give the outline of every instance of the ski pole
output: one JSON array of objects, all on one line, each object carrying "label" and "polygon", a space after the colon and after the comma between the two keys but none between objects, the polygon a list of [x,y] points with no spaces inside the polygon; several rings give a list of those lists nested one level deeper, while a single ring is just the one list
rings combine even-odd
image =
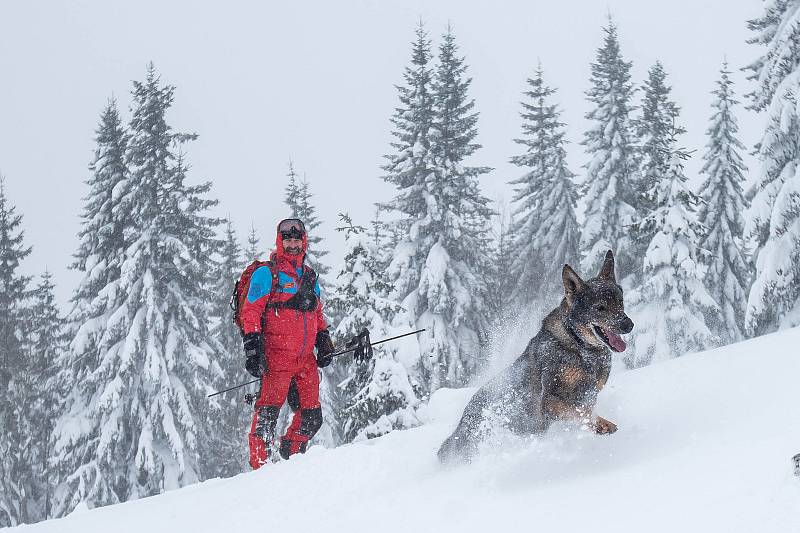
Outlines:
[{"label": "ski pole", "polygon": [[[260,381],[260,377],[255,379],[223,390],[221,390],[210,394],[206,397],[211,397],[255,383]],[[370,343],[371,347],[379,344],[415,334],[425,331],[424,328],[415,331]],[[332,354],[331,357],[342,355],[356,350],[359,347],[357,346]]]},{"label": "ski pole", "polygon": [[[425,328],[414,331],[393,337],[370,343],[370,346],[374,346],[379,344],[397,339],[419,333],[425,331]],[[331,357],[335,357],[341,355],[357,350],[360,347],[355,346],[345,350],[331,354]]]},{"label": "ski pole", "polygon": [[255,379],[238,385],[222,390],[218,391],[208,395],[209,398],[223,393],[243,387],[253,383],[260,381],[260,377]]}]

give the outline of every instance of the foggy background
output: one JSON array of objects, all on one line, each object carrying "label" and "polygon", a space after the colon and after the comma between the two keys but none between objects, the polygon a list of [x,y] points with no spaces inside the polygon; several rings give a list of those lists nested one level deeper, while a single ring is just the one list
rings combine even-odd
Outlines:
[{"label": "foggy background", "polygon": [[[409,64],[414,28],[421,17],[434,43],[434,56],[446,25],[451,24],[473,80],[470,92],[480,113],[478,141],[484,146],[469,163],[496,168],[481,181],[489,198],[511,200],[511,188],[505,183],[523,172],[507,162],[523,149],[512,140],[520,135],[519,100],[539,59],[564,112],[571,168],[581,180],[586,156],[581,145],[588,107],[584,94],[589,85],[589,67],[601,42],[609,11],[618,25],[623,57],[633,63],[632,82],[640,87],[648,68],[658,59],[663,62],[687,131],[680,144],[696,151],[686,173],[695,184],[705,146],[712,90],[724,57],[729,60],[739,101],[751,87],[739,70],[756,56],[758,48],[747,44],[746,20],[761,14],[762,2],[734,0],[652,2],[639,0],[544,2],[375,1],[278,3],[246,2],[82,2],[5,2],[0,5],[0,167],[9,200],[24,217],[25,243],[35,248],[21,270],[37,277],[46,267],[53,273],[59,300],[65,304],[80,276],[67,268],[75,248],[97,124],[108,97],[116,96],[125,124],[129,119],[131,80],[144,80],[148,61],[153,61],[164,82],[176,86],[175,101],[167,119],[176,131],[199,133],[199,140],[186,146],[190,181],[214,181],[211,197],[221,200],[215,215],[230,215],[243,242],[252,221],[266,250],[274,243],[274,224],[287,213],[283,201],[288,159],[309,182],[334,280],[344,253],[344,237],[335,231],[338,212],[347,211],[362,226],[374,215],[374,202],[390,200],[394,189],[380,179],[384,153],[389,152],[391,122],[404,67]],[[740,137],[750,150],[763,128],[761,118],[739,106]],[[742,154],[752,171],[756,165],[750,154]]]}]

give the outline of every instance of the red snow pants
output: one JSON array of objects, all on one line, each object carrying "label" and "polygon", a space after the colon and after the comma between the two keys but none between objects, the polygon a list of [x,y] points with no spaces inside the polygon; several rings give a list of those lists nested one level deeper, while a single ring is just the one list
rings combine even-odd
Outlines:
[{"label": "red snow pants", "polygon": [[286,432],[281,438],[279,453],[285,459],[296,453],[305,453],[308,442],[321,427],[323,420],[319,397],[320,378],[315,359],[312,355],[299,358],[298,364],[288,368],[282,367],[262,375],[259,399],[255,403],[255,411],[249,436],[250,456],[249,462],[253,469],[257,469],[267,462],[270,447],[274,441],[277,421],[281,407],[286,400],[291,388],[296,397],[289,404],[294,410],[293,418]]}]

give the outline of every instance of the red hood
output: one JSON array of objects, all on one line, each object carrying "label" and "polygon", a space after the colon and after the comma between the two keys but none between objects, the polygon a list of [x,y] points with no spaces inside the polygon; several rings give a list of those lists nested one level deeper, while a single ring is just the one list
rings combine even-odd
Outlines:
[{"label": "red hood", "polygon": [[292,263],[297,267],[301,265],[304,261],[307,249],[307,233],[304,233],[302,239],[301,254],[298,256],[287,255],[284,251],[283,242],[283,238],[276,226],[276,249],[274,253],[276,259],[285,259]]}]

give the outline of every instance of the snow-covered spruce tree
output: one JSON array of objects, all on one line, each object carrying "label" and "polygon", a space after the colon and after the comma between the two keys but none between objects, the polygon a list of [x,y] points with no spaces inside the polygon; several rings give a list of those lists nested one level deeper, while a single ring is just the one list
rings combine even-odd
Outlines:
[{"label": "snow-covered spruce tree", "polygon": [[744,150],[744,146],[737,138],[738,124],[731,108],[737,104],[731,86],[732,82],[726,61],[721,69],[713,105],[714,110],[707,133],[709,138],[702,171],[707,177],[700,190],[700,196],[703,201],[699,213],[699,221],[705,228],[699,247],[707,252],[707,269],[703,283],[719,306],[721,314],[715,317],[707,316],[707,322],[724,343],[736,342],[744,338],[744,317],[747,304],[747,294],[752,275],[751,266],[743,250],[744,215],[747,205],[742,189],[746,168],[737,150]]},{"label": "snow-covered spruce tree", "polygon": [[[577,195],[573,181],[575,175],[567,168],[563,122],[559,122],[560,112],[550,99],[556,91],[545,85],[540,64],[533,77],[527,80],[529,88],[524,94],[528,100],[522,102],[523,137],[515,141],[525,147],[525,153],[511,158],[511,162],[525,170],[525,174],[509,182],[515,186],[512,239],[510,279],[514,280],[516,300],[519,305],[527,308],[536,300],[540,302],[561,293],[561,271],[565,263],[577,266],[579,258],[579,245],[580,234],[575,215]],[[509,250],[501,250],[500,254],[508,254]]]},{"label": "snow-covered spruce tree", "polygon": [[118,213],[125,213],[128,221],[122,232],[128,246],[116,285],[114,306],[106,311],[102,331],[98,334],[96,321],[89,321],[79,329],[71,344],[72,355],[84,353],[95,365],[77,382],[55,431],[54,452],[57,462],[70,472],[59,487],[58,500],[62,513],[83,501],[92,507],[150,495],[198,481],[201,477],[201,454],[209,445],[205,437],[206,397],[221,376],[208,330],[208,278],[216,221],[204,215],[213,202],[202,198],[211,185],[188,186],[185,182],[185,166],[174,152],[176,144],[191,137],[174,133],[164,118],[173,100],[173,86],[163,86],[151,64],[145,82],[134,82],[132,114],[126,158],[128,176],[116,187]]},{"label": "snow-covered spruce tree", "polygon": [[244,258],[246,265],[253,261],[260,258],[264,253],[262,249],[254,226],[251,222],[251,227],[248,234],[247,247],[244,252]]},{"label": "snow-covered spruce tree", "polygon": [[30,254],[31,249],[24,246],[24,233],[20,227],[22,219],[6,196],[4,179],[0,175],[0,429],[0,514],[0,528],[31,521],[31,512],[26,491],[26,480],[30,479],[30,466],[24,462],[23,447],[27,437],[20,426],[29,397],[19,380],[26,363],[26,355],[23,348],[23,334],[26,330],[25,313],[30,278],[22,275],[18,271],[21,261]]},{"label": "snow-covered spruce tree", "polygon": [[749,21],[748,26],[756,35],[748,42],[764,46],[763,54],[748,67],[757,86],[750,95],[750,109],[766,113],[766,128],[757,149],[761,165],[757,172],[751,207],[748,212],[745,229],[749,249],[753,251],[756,272],[748,297],[745,325],[748,335],[759,335],[780,329],[800,325],[800,173],[800,115],[797,110],[800,99],[800,50],[797,46],[800,34],[800,0],[771,0],[766,2],[763,17]]},{"label": "snow-covered spruce tree", "polygon": [[[221,348],[218,361],[222,371],[222,383],[231,385],[241,382],[247,378],[243,365],[244,359],[240,332],[232,320],[233,314],[230,304],[233,288],[249,260],[242,261],[242,252],[232,223],[228,218],[225,222],[224,235],[216,255],[218,257],[212,277],[212,289],[213,297],[211,315],[214,324],[211,330],[211,334]],[[226,477],[241,473],[247,464],[245,440],[253,412],[242,403],[241,390],[216,396],[211,399],[214,408],[211,413],[216,417],[215,431],[205,437],[216,441],[214,447],[218,455],[213,465],[213,470],[206,473],[207,477],[221,476]]]},{"label": "snow-covered spruce tree", "polygon": [[605,29],[604,45],[598,49],[595,63],[591,65],[591,88],[586,93],[589,100],[594,107],[586,116],[593,124],[585,134],[583,143],[590,157],[582,193],[586,203],[585,221],[582,230],[580,245],[582,255],[581,272],[598,272],[606,251],[612,249],[615,253],[618,278],[622,280],[634,271],[636,264],[642,264],[635,258],[630,236],[630,226],[636,215],[632,202],[635,195],[633,181],[635,162],[634,150],[631,144],[630,103],[634,90],[630,80],[631,63],[624,61],[620,49],[617,27],[611,20]]},{"label": "snow-covered spruce tree", "polygon": [[[131,224],[126,212],[122,211],[119,206],[121,184],[128,176],[125,155],[127,140],[115,100],[111,99],[102,113],[96,135],[97,146],[93,160],[89,166],[91,175],[87,181],[89,192],[84,201],[79,245],[72,267],[82,273],[82,277],[72,297],[72,308],[67,316],[69,341],[78,340],[79,344],[71,342],[56,364],[57,372],[49,386],[50,390],[64,401],[61,419],[86,420],[88,402],[97,391],[98,380],[90,383],[89,379],[102,362],[100,346],[107,327],[108,318],[118,306],[122,296],[119,287],[121,267],[126,249],[131,240],[130,229],[126,239],[125,228]],[[113,490],[91,465],[85,471],[82,465],[90,463],[89,458],[83,456],[80,447],[92,440],[97,440],[98,435],[76,434],[74,426],[58,422],[54,428],[51,464],[59,485],[54,502],[54,516],[62,515],[91,494],[93,499],[114,503]],[[82,487],[75,501],[64,501],[64,495],[70,485]],[[78,390],[78,384],[85,386],[83,390]]]},{"label": "snow-covered spruce tree", "polygon": [[[393,233],[397,224],[385,220],[382,213],[383,210],[380,205],[376,205],[375,213],[367,233],[359,238],[364,239],[372,251],[371,260],[375,262],[379,270],[385,274],[391,261],[393,248],[398,240]],[[326,305],[325,311],[330,324],[335,325],[342,321],[345,317],[342,313],[346,310],[342,305]],[[337,231],[346,232],[349,226],[345,225],[336,228]],[[339,213],[340,220],[349,215],[344,213]],[[348,341],[349,339],[335,339],[335,342]],[[349,374],[349,366],[347,366],[345,374]],[[335,287],[340,285],[338,280]],[[332,333],[336,330],[332,327]],[[332,300],[336,297],[334,293]]]},{"label": "snow-covered spruce tree", "polygon": [[487,318],[483,313],[487,287],[484,282],[486,272],[491,271],[490,254],[480,252],[490,250],[489,224],[494,213],[479,188],[478,177],[489,172],[491,168],[464,166],[465,160],[482,147],[476,143],[478,113],[473,111],[475,102],[467,96],[472,79],[465,77],[467,67],[464,57],[460,57],[452,30],[448,27],[439,46],[438,63],[433,82],[433,119],[430,134],[433,173],[425,183],[434,202],[427,207],[432,224],[419,224],[417,231],[435,239],[420,275],[416,306],[417,326],[429,328],[422,336],[421,352],[431,377],[431,390],[443,386],[464,385],[475,373],[481,358],[481,348],[487,333]]},{"label": "snow-covered spruce tree", "polygon": [[315,230],[323,223],[317,219],[316,210],[311,201],[312,196],[307,179],[298,180],[291,161],[289,161],[289,181],[286,188],[285,202],[290,209],[290,216],[298,218],[303,221],[308,233],[308,249],[306,257],[306,261],[320,277],[320,285],[324,292],[325,285],[324,277],[329,273],[330,268],[322,263],[322,258],[329,253],[321,248],[322,238]]},{"label": "snow-covered spruce tree", "polygon": [[298,201],[299,201],[300,192],[299,179],[294,167],[293,161],[290,159],[288,164],[289,168],[287,174],[288,181],[285,190],[285,203],[289,208],[292,216],[296,216],[295,214],[299,209]]},{"label": "snow-covered spruce tree", "polygon": [[638,367],[707,348],[716,343],[717,339],[707,326],[704,316],[718,312],[716,304],[703,285],[702,278],[703,273],[698,245],[703,228],[696,220],[696,208],[701,200],[685,186],[687,181],[683,168],[683,159],[689,156],[678,148],[673,134],[670,146],[668,165],[662,181],[655,185],[649,196],[656,207],[638,222],[636,230],[653,236],[647,247],[643,263],[642,282],[626,295],[629,312],[636,326],[633,347],[626,352],[624,361],[630,367]]},{"label": "snow-covered spruce tree", "polygon": [[[418,424],[416,409],[419,404],[419,387],[409,375],[404,362],[414,363],[419,358],[417,342],[405,339],[392,344],[383,344],[375,347],[373,358],[367,361],[355,361],[350,357],[342,357],[337,365],[350,365],[346,378],[340,385],[342,403],[339,416],[344,442],[378,437],[395,429],[409,428]],[[336,295],[328,304],[343,316],[333,334],[342,349],[344,343],[365,329],[369,330],[373,341],[401,334],[410,331],[411,322],[407,312],[398,304],[388,299],[391,288],[384,279],[379,253],[365,229],[353,225],[347,215],[340,215],[344,221],[348,248],[344,267],[339,274]]]},{"label": "snow-covered spruce tree", "polygon": [[488,226],[493,213],[478,187],[478,177],[490,170],[484,167],[468,167],[463,164],[481,146],[475,143],[477,114],[473,112],[474,103],[467,94],[471,80],[465,77],[466,67],[463,57],[459,57],[453,33],[448,29],[439,48],[439,64],[431,82],[428,66],[429,42],[421,27],[413,47],[412,66],[406,70],[407,86],[400,90],[400,106],[393,117],[396,155],[389,156],[386,179],[397,186],[400,192],[390,205],[405,221],[408,231],[396,247],[389,271],[395,290],[394,297],[410,312],[417,328],[427,329],[420,337],[421,364],[417,378],[430,392],[444,386],[463,386],[476,373],[487,331],[487,317],[483,314],[486,291],[485,278],[490,269]]},{"label": "snow-covered spruce tree", "polygon": [[[421,187],[425,179],[432,173],[429,136],[433,117],[433,109],[431,51],[431,42],[421,22],[416,29],[416,39],[412,46],[412,54],[411,65],[406,67],[403,74],[405,85],[397,86],[400,103],[390,120],[394,126],[392,134],[396,139],[390,144],[396,153],[384,156],[389,162],[383,167],[387,174],[384,179],[395,185],[401,191],[396,200],[400,201],[402,205],[413,204],[421,199]],[[381,207],[389,212],[394,202]],[[396,210],[401,214],[405,214],[403,207]],[[416,285],[415,280],[409,279],[410,285]]]},{"label": "snow-covered spruce tree", "polygon": [[400,302],[410,296],[409,305],[413,306],[412,312],[416,313],[416,292],[427,255],[434,243],[434,237],[423,226],[427,212],[425,200],[428,180],[433,179],[432,158],[430,151],[430,131],[433,120],[432,70],[431,42],[421,20],[415,31],[416,38],[412,45],[411,64],[405,67],[403,75],[404,84],[397,86],[399,103],[390,119],[394,127],[391,133],[394,139],[391,145],[393,152],[384,156],[388,162],[382,167],[385,172],[383,179],[396,187],[397,193],[392,201],[378,206],[381,210],[398,218],[391,228],[393,249],[387,265],[387,272],[394,285],[393,298]]},{"label": "snow-covered spruce tree", "polygon": [[[195,186],[186,186],[186,172],[190,169],[185,163],[185,153],[179,148],[174,168],[174,180],[171,186],[176,193],[171,195],[172,202],[165,211],[166,234],[175,236],[178,240],[174,253],[183,255],[184,264],[173,260],[168,266],[168,273],[173,262],[177,267],[171,272],[175,279],[181,280],[192,309],[187,328],[181,324],[182,317],[176,317],[174,325],[184,328],[186,339],[193,343],[196,349],[204,351],[211,356],[208,369],[197,368],[198,374],[192,375],[196,386],[205,386],[217,390],[229,384],[227,370],[237,366],[235,359],[218,340],[211,328],[215,321],[215,303],[229,302],[232,286],[218,285],[221,266],[215,257],[226,243],[217,237],[217,229],[225,220],[208,216],[208,211],[219,203],[204,196],[211,190],[211,181]],[[223,403],[218,395],[211,401],[199,390],[192,391],[196,415],[206,417],[197,423],[202,429],[197,447],[200,457],[199,470],[203,478],[240,473],[246,464],[242,443],[247,426],[241,426],[235,417],[247,409],[235,409],[231,403]],[[185,141],[195,139],[196,135],[177,134],[176,143],[180,148]],[[181,303],[179,298],[174,302],[166,302],[166,309]],[[239,463],[231,450],[240,450]]]},{"label": "snow-covered spruce tree", "polygon": [[[90,176],[86,182],[90,193],[85,197],[82,217],[82,227],[79,233],[79,245],[71,268],[81,272],[83,276],[71,298],[72,306],[68,315],[69,335],[73,336],[79,327],[91,320],[96,335],[91,335],[86,342],[94,342],[104,329],[104,318],[108,310],[114,307],[117,285],[127,243],[123,235],[123,228],[127,225],[126,214],[119,211],[119,185],[127,176],[125,157],[127,138],[119,113],[115,99],[110,99],[101,116],[95,139],[97,144],[94,157],[89,166]],[[72,369],[83,373],[72,377],[75,382],[81,380],[84,373],[95,365],[83,354],[76,354],[83,363],[82,369]],[[63,361],[62,367],[70,365]],[[59,376],[58,381],[65,376]]]},{"label": "snow-covered spruce tree", "polygon": [[315,231],[323,222],[318,220],[315,213],[316,209],[311,202],[312,195],[310,191],[309,184],[304,177],[299,186],[299,195],[298,210],[296,216],[303,221],[308,233],[308,245],[307,262],[317,273],[320,277],[320,285],[324,288],[325,283],[324,278],[330,271],[330,267],[326,265],[322,262],[322,258],[330,252],[323,250],[321,245],[323,238]]},{"label": "snow-covered spruce tree", "polygon": [[[220,242],[221,246],[217,252],[218,260],[211,278],[213,282],[212,292],[214,296],[212,314],[215,324],[212,330],[212,334],[223,348],[227,357],[234,358],[240,363],[242,346],[240,333],[233,321],[233,311],[231,307],[231,298],[235,284],[249,261],[246,257],[243,261],[243,253],[231,221],[228,218],[225,222],[224,235]],[[237,377],[241,377],[243,367],[239,364],[237,368]]]},{"label": "snow-covered spruce tree", "polygon": [[[127,176],[125,157],[127,138],[119,113],[115,99],[111,99],[102,113],[95,137],[97,145],[94,158],[89,167],[91,174],[87,182],[89,193],[85,198],[82,216],[82,227],[79,233],[80,242],[72,268],[84,274],[72,297],[73,307],[68,318],[73,331],[88,320],[102,319],[108,309],[113,307],[116,296],[116,283],[120,275],[120,268],[127,243],[123,235],[126,213],[119,211],[119,185]],[[98,323],[97,331],[102,331],[103,325]]]},{"label": "snow-covered spruce tree", "polygon": [[26,321],[25,350],[27,354],[23,365],[18,370],[17,385],[25,399],[23,416],[18,427],[24,439],[21,449],[24,464],[28,467],[29,477],[26,481],[26,497],[30,509],[35,507],[36,511],[29,519],[44,520],[52,517],[52,488],[56,480],[51,470],[50,441],[56,417],[60,414],[59,402],[54,400],[54,391],[48,386],[56,376],[57,361],[61,360],[68,344],[65,319],[61,314],[55,299],[52,275],[45,271],[40,282],[31,293],[31,304],[26,313],[28,317]]},{"label": "snow-covered spruce tree", "polygon": [[[512,219],[507,202],[499,201],[496,218],[490,231],[493,244],[489,252],[491,259],[491,267],[485,276],[485,282],[488,287],[502,286],[508,282],[513,260],[512,237]],[[505,327],[508,323],[508,318],[516,313],[517,301],[509,297],[509,294],[504,291],[489,291],[484,300],[486,313],[490,318],[489,322],[490,336],[496,336],[505,335]]]},{"label": "snow-covered spruce tree", "polygon": [[394,152],[384,156],[388,162],[382,167],[386,173],[383,178],[399,190],[393,201],[379,206],[384,212],[399,215],[399,220],[395,222],[392,234],[396,237],[391,258],[387,270],[393,282],[396,300],[400,301],[413,293],[419,284],[421,272],[428,252],[433,245],[433,236],[421,231],[419,220],[424,220],[426,215],[425,201],[427,181],[433,179],[432,158],[430,151],[430,130],[433,119],[433,109],[431,53],[431,42],[421,22],[416,29],[416,39],[412,44],[411,65],[404,68],[404,85],[397,85],[399,104],[390,120],[394,126],[392,147]]},{"label": "snow-covered spruce tree", "polygon": [[[667,74],[659,60],[648,70],[648,77],[642,87],[643,95],[641,114],[633,123],[640,145],[638,151],[640,162],[636,192],[641,193],[653,190],[656,185],[662,181],[670,162],[670,145],[673,134],[681,134],[686,131],[674,123],[681,110],[670,98],[671,88],[666,82]],[[640,193],[634,198],[639,201],[632,205],[641,213],[647,213],[654,208],[654,199]]]},{"label": "snow-covered spruce tree", "polygon": [[[648,71],[648,77],[642,87],[643,95],[640,116],[633,122],[639,144],[636,151],[637,170],[632,193],[628,200],[634,209],[637,218],[645,216],[656,208],[655,195],[659,184],[666,179],[670,164],[672,139],[686,131],[675,123],[681,110],[670,98],[671,88],[666,82],[667,75],[661,63],[657,61]],[[633,277],[629,281],[629,285],[638,286],[641,282],[643,258],[657,228],[647,225],[634,224],[628,228],[636,260]]]},{"label": "snow-covered spruce tree", "polygon": [[388,250],[394,247],[388,247],[384,246],[392,242],[393,236],[390,229],[391,224],[383,220],[381,214],[382,208],[378,205],[376,205],[375,213],[371,222],[370,221],[369,241],[378,253],[378,258],[385,267],[391,259],[391,255]]}]

